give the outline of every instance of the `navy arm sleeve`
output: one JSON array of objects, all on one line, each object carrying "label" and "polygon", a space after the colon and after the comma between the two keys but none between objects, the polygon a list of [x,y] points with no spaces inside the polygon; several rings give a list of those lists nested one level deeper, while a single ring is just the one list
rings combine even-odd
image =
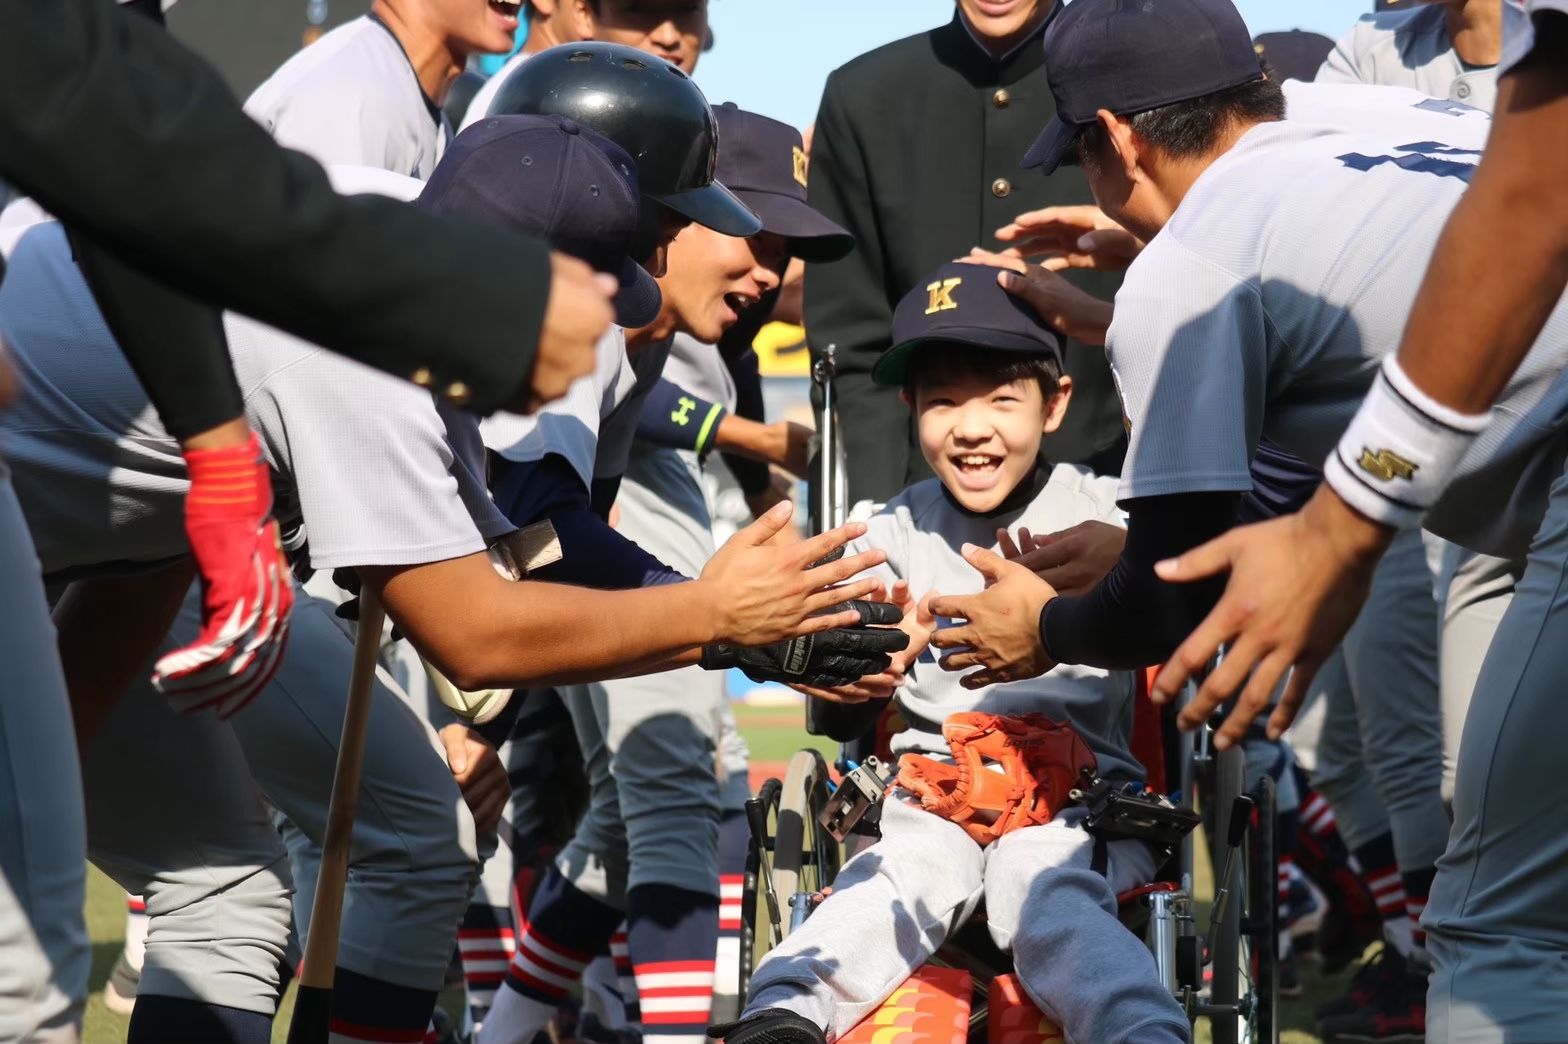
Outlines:
[{"label": "navy arm sleeve", "polygon": [[1322,473],[1265,438],[1259,442],[1250,470],[1254,488],[1243,494],[1238,512],[1237,524],[1250,524],[1297,512],[1310,500],[1323,478]]},{"label": "navy arm sleeve", "polygon": [[638,439],[656,446],[694,452],[701,458],[711,450],[719,425],[727,411],[722,405],[705,400],[687,391],[662,376],[645,399],[639,418],[636,435]]},{"label": "navy arm sleeve", "polygon": [[1123,553],[1111,572],[1090,592],[1080,597],[1052,599],[1041,613],[1040,628],[1045,649],[1054,661],[1116,670],[1136,670],[1163,663],[1212,608],[1224,590],[1226,575],[1192,583],[1173,584],[1160,580],[1153,571],[1157,562],[1183,553],[1231,529],[1236,519],[1240,495],[1234,491],[1169,495],[1134,499],[1125,503],[1128,514],[1127,538]]},{"label": "navy arm sleeve", "polygon": [[632,589],[685,581],[689,578],[667,566],[616,531],[590,505],[590,495],[573,467],[562,456],[551,454],[538,461],[519,463],[491,455],[492,490],[495,502],[511,522],[521,528],[546,520],[552,523],[563,554],[562,560],[530,573],[529,578],[611,590]]}]

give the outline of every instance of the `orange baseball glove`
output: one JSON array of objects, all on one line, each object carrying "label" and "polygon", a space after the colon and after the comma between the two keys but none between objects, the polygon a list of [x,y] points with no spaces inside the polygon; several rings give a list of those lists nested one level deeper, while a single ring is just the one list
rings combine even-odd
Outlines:
[{"label": "orange baseball glove", "polygon": [[1097,762],[1092,750],[1070,724],[1052,721],[1039,713],[1010,718],[976,711],[949,715],[942,728],[955,762],[950,765],[922,755],[906,754],[901,757],[897,782],[920,799],[921,807],[962,826],[982,847],[1016,828],[1046,823],[1069,802],[1068,792],[1095,773]]}]

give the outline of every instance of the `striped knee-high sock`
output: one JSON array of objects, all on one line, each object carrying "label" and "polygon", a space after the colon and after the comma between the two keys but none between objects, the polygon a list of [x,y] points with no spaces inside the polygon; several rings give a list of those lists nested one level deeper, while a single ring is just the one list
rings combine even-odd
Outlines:
[{"label": "striped knee-high sock", "polygon": [[458,942],[468,996],[471,1020],[476,1028],[483,1025],[515,951],[515,939],[511,908],[474,903],[468,909],[458,935]]},{"label": "striped knee-high sock", "polygon": [[645,884],[628,890],[627,936],[642,1017],[645,1044],[704,1044],[711,1011],[720,904],[715,896],[662,884]]},{"label": "striped knee-high sock", "polygon": [[1298,814],[1300,826],[1314,838],[1321,840],[1337,832],[1337,823],[1332,809],[1326,799],[1315,791],[1308,791],[1301,801]]},{"label": "striped knee-high sock", "polygon": [[735,1021],[740,1015],[738,989],[742,924],[742,901],[745,863],[749,840],[749,831],[743,810],[731,810],[721,818],[719,843],[720,879],[719,932],[715,961],[715,979],[712,1021],[716,1023]]},{"label": "striped knee-high sock", "polygon": [[1406,907],[1406,893],[1395,857],[1391,834],[1386,833],[1356,848],[1354,855],[1376,904],[1386,938],[1403,955],[1408,956],[1415,946],[1409,912]]},{"label": "striped knee-high sock", "polygon": [[438,995],[437,990],[422,990],[401,986],[337,967],[332,992],[332,1010],[328,1040],[330,1044],[421,1044],[426,1038]]},{"label": "striped knee-high sock", "polygon": [[592,955],[605,947],[622,913],[575,887],[553,866],[541,881],[521,931],[517,935],[513,957],[478,1037],[479,1044],[526,1044],[553,1019],[556,1010],[577,984]]},{"label": "striped knee-high sock", "polygon": [[632,1027],[640,1029],[642,1019],[634,972],[627,942],[626,926],[624,922],[616,930],[610,941],[610,951],[624,1005],[626,1022]]},{"label": "striped knee-high sock", "polygon": [[1416,946],[1424,949],[1426,942],[1426,934],[1420,925],[1420,918],[1426,907],[1436,872],[1435,866],[1415,871],[1402,871],[1401,875],[1406,897],[1406,908],[1413,925],[1413,939]]}]

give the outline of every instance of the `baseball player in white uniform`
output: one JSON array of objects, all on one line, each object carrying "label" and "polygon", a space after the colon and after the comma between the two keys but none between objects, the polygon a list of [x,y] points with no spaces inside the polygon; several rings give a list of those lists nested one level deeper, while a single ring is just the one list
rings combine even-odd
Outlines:
[{"label": "baseball player in white uniform", "polygon": [[323,163],[374,166],[426,180],[432,174],[453,132],[440,109],[450,83],[463,71],[470,55],[509,51],[518,23],[520,4],[506,0],[465,0],[459,3],[439,3],[432,0],[375,0],[369,12],[336,28],[290,58],[246,100],[245,110],[286,146],[306,152]]},{"label": "baseball player in white uniform", "polygon": [[[606,595],[500,582],[483,549],[511,529],[486,497],[477,422],[390,378],[383,397],[367,371],[255,324],[233,319],[229,330],[251,414],[280,478],[280,514],[297,523],[289,544],[322,569],[355,565],[382,588],[389,613],[448,674],[467,684],[581,673],[581,652],[608,647],[577,626],[570,643],[555,635],[501,637],[511,628],[555,627],[576,613],[547,596],[560,593],[596,618],[610,641],[609,656],[628,665],[667,657],[693,627],[652,626],[705,587],[689,584],[643,622],[625,594],[612,597],[633,615],[591,607]],[[0,301],[0,322],[37,391],[25,411],[8,418],[6,450],[25,470],[33,528],[46,535],[45,570],[56,575],[115,562],[158,564],[181,555],[178,515],[157,509],[183,493],[177,457],[143,408],[139,389],[104,330],[57,227],[45,222],[26,230],[13,253],[12,281]],[[388,685],[380,697],[396,708],[373,720],[364,787],[377,797],[357,824],[335,1005],[335,1031],[346,1040],[422,1031],[447,964],[477,859],[473,827],[448,770],[427,754],[434,736],[398,705]],[[244,1040],[265,1028],[243,1014],[268,1018],[285,928],[287,880],[274,834],[269,852],[252,833],[248,861],[226,859],[224,875],[202,874],[199,888],[179,891],[165,877],[190,870],[185,848],[147,857],[162,840],[153,826],[124,839],[143,848],[127,864],[100,852],[132,889],[147,894],[152,919],[146,977],[156,994],[242,1020]],[[274,802],[307,834],[320,837],[348,668],[348,641],[319,602],[307,605],[277,681],[233,726],[250,764]],[[206,942],[194,953],[180,915],[213,917],[212,903],[237,894],[236,874],[263,894],[248,906],[252,959],[234,958],[217,973]],[[551,139],[581,137],[551,121],[488,127],[471,152],[507,168],[507,183],[530,195],[510,149],[543,150]],[[493,588],[494,641],[416,577],[469,574],[461,599],[471,610]],[[482,177],[482,163],[465,154],[445,188],[423,193],[422,206],[464,213],[464,177]],[[362,170],[339,185],[419,193],[418,181]],[[631,165],[623,153],[618,168],[604,155],[598,178],[581,180],[584,196]],[[623,230],[635,223],[635,188],[620,191]],[[359,522],[366,509],[386,523],[380,537]],[[152,1020],[171,1005],[137,1005],[137,1017]],[[800,566],[793,554],[781,577],[792,586]],[[122,513],[91,507],[106,501],[128,505]],[[145,1039],[172,1039],[165,1022]],[[419,502],[414,517],[397,507]],[[366,560],[391,563],[372,572]]]},{"label": "baseball player in white uniform", "polygon": [[[1107,582],[1083,598],[1026,602],[1041,619],[1039,643],[1021,657],[1017,646],[1004,656],[992,607],[1004,601],[1012,569],[985,564],[1004,578],[984,596],[937,607],[971,622],[936,637],[942,647],[980,643],[982,651],[949,656],[952,667],[1031,672],[1058,662],[1100,662],[1110,619],[1125,621],[1132,600],[1168,599],[1155,624],[1167,626],[1156,663],[1200,620],[1218,594],[1215,586],[1164,587],[1151,567],[1201,534],[1137,553],[1146,524],[1179,497],[1192,512],[1248,485],[1247,465],[1262,435],[1309,461],[1328,458],[1328,473],[1399,472],[1407,481],[1433,458],[1410,460],[1404,444],[1387,456],[1378,433],[1356,432],[1368,444],[1349,457],[1334,448],[1373,377],[1410,398],[1398,372],[1377,374],[1377,360],[1397,343],[1443,223],[1464,191],[1490,125],[1478,110],[1391,89],[1287,85],[1292,120],[1281,121],[1281,99],[1269,100],[1241,40],[1241,21],[1228,3],[1193,0],[1158,13],[1107,0],[1087,0],[1068,9],[1046,37],[1060,115],[1031,153],[1030,161],[1050,169],[1076,141],[1101,204],[1149,246],[1133,264],[1118,298],[1107,345],[1124,394],[1132,440],[1121,494],[1130,514],[1128,549]],[[1476,550],[1515,554],[1529,544],[1560,466],[1561,369],[1568,346],[1568,315],[1559,307],[1501,399],[1496,420],[1471,444],[1462,434],[1480,427],[1473,418],[1436,413],[1468,453],[1428,525]],[[1136,101],[1081,86],[1087,70],[1147,52],[1169,17],[1216,26],[1177,55],[1161,44],[1161,82]],[[1206,143],[1180,153],[1188,165],[1181,187],[1149,173],[1160,150],[1170,148],[1160,118],[1180,108],[1160,105],[1162,94],[1222,113]],[[1443,924],[1435,909],[1454,908],[1437,887],[1425,924]],[[1511,867],[1529,866],[1549,844],[1530,854],[1512,852]],[[1325,1024],[1324,1029],[1387,1034],[1375,1017],[1371,1029]],[[1540,925],[1543,896],[1512,893],[1534,903],[1533,924]],[[1102,109],[1132,116],[1095,117]],[[1515,992],[1494,980],[1494,993]],[[1325,226],[1324,213],[1345,219]]]},{"label": "baseball player in white uniform", "polygon": [[1336,44],[1317,73],[1316,83],[1359,83],[1409,87],[1438,98],[1443,98],[1491,111],[1496,97],[1497,62],[1501,43],[1502,0],[1441,0],[1437,2],[1413,3],[1363,16]]},{"label": "baseball player in white uniform", "polygon": [[[1366,15],[1337,45],[1315,77],[1319,83],[1362,83],[1410,87],[1437,98],[1444,98],[1490,111],[1495,103],[1498,59],[1502,51],[1502,0],[1450,0],[1418,5]],[[1434,551],[1441,557],[1437,576],[1442,629],[1440,683],[1443,724],[1443,799],[1452,801],[1458,752],[1465,719],[1481,663],[1523,568],[1523,561],[1481,554],[1439,541]],[[1357,813],[1340,817],[1345,826],[1354,830]]]}]

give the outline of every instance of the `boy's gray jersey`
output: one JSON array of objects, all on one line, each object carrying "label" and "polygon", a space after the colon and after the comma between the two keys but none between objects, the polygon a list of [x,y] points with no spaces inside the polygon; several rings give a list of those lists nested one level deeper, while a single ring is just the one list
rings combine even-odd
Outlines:
[{"label": "boy's gray jersey", "polygon": [[[935,477],[913,485],[891,500],[883,511],[868,520],[868,532],[848,545],[847,554],[875,548],[887,552],[887,563],[869,572],[889,583],[903,578],[917,600],[934,591],[946,595],[976,594],[983,589],[984,579],[959,553],[965,543],[997,549],[996,530],[1026,527],[1036,534],[1053,533],[1092,519],[1122,526],[1125,522],[1115,503],[1117,482],[1071,465],[1058,464],[1026,507],[984,517],[958,509]],[[1040,678],[971,690],[960,686],[961,674],[942,670],[929,649],[911,666],[906,685],[895,694],[898,706],[911,720],[911,729],[894,736],[894,751],[949,752],[939,733],[919,727],[914,718],[938,726],[949,714],[977,711],[1014,715],[1036,712],[1055,720],[1072,722],[1095,752],[1102,775],[1122,779],[1141,779],[1144,773],[1129,751],[1135,683],[1134,674],[1063,664]]]},{"label": "boy's gray jersey", "polygon": [[426,96],[399,41],[381,20],[368,15],[346,22],[291,57],[248,97],[244,110],[266,128],[281,144],[310,154],[321,163],[368,165],[427,180],[438,163],[453,132],[443,113]]},{"label": "boy's gray jersey", "polygon": [[[292,550],[308,544],[311,567],[417,564],[475,553],[512,529],[488,499],[478,425],[472,416],[441,404],[430,393],[248,319],[230,315],[224,322],[249,421],[274,471],[275,509]],[[46,573],[166,560],[189,552],[183,525],[183,497],[188,484],[179,445],[165,431],[101,317],[59,225],[47,220],[31,226],[15,241],[8,278],[0,288],[0,326],[29,392],[17,406],[0,416],[0,437]]]},{"label": "boy's gray jersey", "polygon": [[[1250,488],[1249,462],[1262,434],[1313,464],[1327,459],[1364,396],[1382,357],[1397,347],[1435,244],[1479,157],[1491,121],[1477,110],[1394,88],[1289,84],[1288,120],[1255,126],[1198,178],[1172,218],[1131,266],[1119,293],[1106,344],[1131,429],[1121,488],[1122,498]],[[1568,351],[1568,308],[1559,306],[1494,409],[1494,421],[1461,463],[1453,486],[1428,519],[1427,528],[1474,549],[1506,556],[1527,547],[1560,466],[1568,383],[1560,379]]]},{"label": "boy's gray jersey", "polygon": [[1491,111],[1495,103],[1497,67],[1468,68],[1456,53],[1446,26],[1444,3],[1428,3],[1365,15],[1338,41],[1316,75],[1317,83],[1355,83],[1408,87],[1434,97],[1448,99]]}]

